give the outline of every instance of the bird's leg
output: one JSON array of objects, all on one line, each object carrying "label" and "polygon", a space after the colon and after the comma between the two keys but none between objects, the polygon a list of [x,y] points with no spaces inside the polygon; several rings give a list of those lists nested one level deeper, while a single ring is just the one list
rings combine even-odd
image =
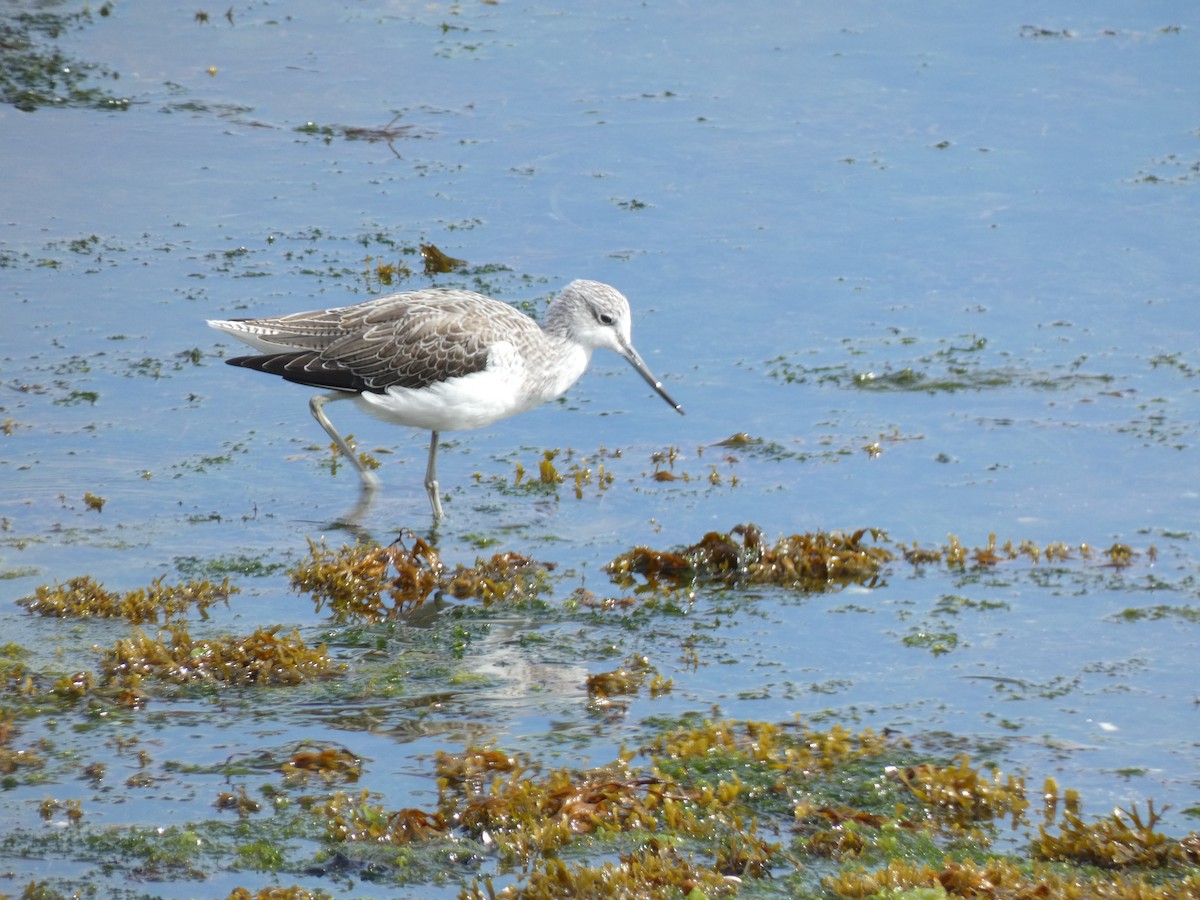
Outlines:
[{"label": "bird's leg", "polygon": [[439,487],[436,475],[436,460],[439,437],[438,431],[432,431],[431,437],[426,475],[424,482],[432,508],[435,520],[439,520],[445,518],[439,495]]},{"label": "bird's leg", "polygon": [[376,475],[366,468],[342,436],[336,431],[323,411],[323,407],[327,402],[352,398],[355,394],[338,392],[313,396],[310,401],[310,409],[313,416],[332,439],[337,447],[359,474],[365,491],[373,491],[380,485]]}]

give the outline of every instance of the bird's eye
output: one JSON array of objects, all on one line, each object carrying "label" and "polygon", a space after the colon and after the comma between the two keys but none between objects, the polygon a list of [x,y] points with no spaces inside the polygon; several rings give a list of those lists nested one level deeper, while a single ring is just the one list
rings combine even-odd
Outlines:
[{"label": "bird's eye", "polygon": [[615,317],[609,313],[601,312],[597,314],[597,319],[599,323],[605,326],[612,326],[615,322]]}]

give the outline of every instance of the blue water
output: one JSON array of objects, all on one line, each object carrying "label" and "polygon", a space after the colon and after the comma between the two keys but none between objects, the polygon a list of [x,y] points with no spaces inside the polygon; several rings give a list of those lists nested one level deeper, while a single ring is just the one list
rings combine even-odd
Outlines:
[{"label": "blue water", "polygon": [[[1185,832],[1195,800],[1198,516],[1200,112],[1200,16],[1179,4],[806,3],[642,4],[250,4],[202,25],[187,11],[127,3],[58,39],[67,53],[120,74],[98,84],[131,102],[128,111],[0,107],[0,154],[8,174],[0,202],[0,421],[13,420],[0,442],[0,618],[8,640],[39,647],[45,662],[113,641],[123,629],[32,620],[11,602],[39,585],[85,573],[122,590],[177,571],[180,558],[246,555],[287,562],[302,554],[355,499],[353,473],[329,476],[302,389],[220,364],[229,347],[203,320],[347,304],[386,290],[366,276],[381,261],[414,269],[401,288],[457,283],[537,305],[576,276],[611,282],[632,299],[636,346],[688,413],[678,418],[618,358],[601,356],[565,400],[480,432],[451,435],[438,463],[450,518],[439,539],[448,562],[473,561],[481,537],[557,565],[556,603],[580,585],[616,596],[601,567],[637,543],[668,549],[751,520],[769,535],[874,525],[906,543],[1028,541],[1130,545],[1141,554],[1124,573],[1078,557],[1058,567],[1021,560],[979,573],[895,564],[879,589],[806,598],[772,590],[735,598],[698,588],[691,616],[720,642],[696,671],[659,635],[617,631],[614,653],[647,653],[676,686],[667,698],[639,701],[601,738],[571,742],[567,759],[607,760],[647,715],[718,708],[728,717],[777,719],[831,712],[859,725],[999,742],[1003,767],[1080,788],[1089,813],[1148,798],[1171,803],[1170,831]],[[574,626],[499,622],[461,663],[489,686],[415,722],[412,706],[374,703],[360,720],[282,706],[256,730],[234,715],[217,735],[134,718],[120,728],[157,740],[155,760],[210,763],[302,735],[340,741],[369,757],[370,786],[398,806],[429,804],[433,789],[422,754],[487,734],[514,748],[549,754],[558,734],[590,733],[583,678],[616,663],[567,653]],[[384,541],[402,527],[430,528],[422,480],[426,438],[334,408],[334,421],[382,456],[384,491],[362,526]],[[36,829],[36,804],[48,793],[83,797],[89,827],[209,817],[210,791],[172,785],[117,804],[63,775],[2,797],[9,820]],[[603,446],[613,486],[543,499],[497,489],[554,447],[597,458]],[[276,576],[252,580],[212,627],[244,629],[279,622],[319,631],[323,621]],[[415,247],[426,241],[486,272],[425,277]],[[954,631],[960,643],[942,656],[903,642],[918,631]],[[1194,613],[1133,623],[1112,618],[1123,609],[1164,605]],[[675,447],[678,481],[654,482],[652,454]],[[932,389],[882,389],[908,370]],[[762,442],[746,450],[715,445],[741,431]],[[1000,606],[946,612],[947,596]],[[548,641],[516,644],[493,636],[544,632]],[[85,509],[86,491],[107,499],[102,513]]]}]

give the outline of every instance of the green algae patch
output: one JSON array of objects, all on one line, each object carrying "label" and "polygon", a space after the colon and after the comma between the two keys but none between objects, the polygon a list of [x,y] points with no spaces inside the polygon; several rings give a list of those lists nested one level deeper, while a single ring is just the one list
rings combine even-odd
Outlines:
[{"label": "green algae patch", "polygon": [[215,558],[203,558],[192,556],[175,557],[174,563],[176,570],[186,577],[205,579],[226,578],[232,575],[255,578],[269,576],[286,568],[285,564],[268,562],[261,556],[238,555],[234,554]]},{"label": "green algae patch", "polygon": [[1156,621],[1170,619],[1195,624],[1200,623],[1200,607],[1190,605],[1182,606],[1175,606],[1160,604],[1147,607],[1130,607],[1108,617],[1108,621],[1121,622]]},{"label": "green algae patch", "polygon": [[[3,50],[4,65],[0,67],[0,101],[28,113],[44,107],[58,108],[73,107],[108,111],[129,109],[130,101],[96,85],[99,80],[115,81],[120,77],[117,72],[97,65],[73,59],[51,44],[62,32],[92,23],[93,15],[89,9],[65,13],[39,8],[33,11],[8,12],[0,16],[0,46]],[[109,15],[110,4],[100,6],[100,16]]]},{"label": "green algae patch", "polygon": [[[787,384],[812,383],[869,392],[942,394],[1015,388],[1057,392],[1084,389],[1094,391],[1109,390],[1115,379],[1112,375],[1083,371],[1086,356],[1052,369],[1040,370],[1031,365],[1014,363],[1008,353],[989,351],[989,339],[975,334],[965,334],[952,338],[939,338],[925,342],[934,346],[922,355],[911,357],[911,350],[922,341],[910,336],[883,339],[880,343],[890,358],[909,356],[903,363],[889,362],[876,368],[863,368],[855,362],[814,366],[798,361],[795,354],[780,356],[766,361],[769,376]],[[877,348],[845,340],[846,349],[854,357],[875,352]]]}]

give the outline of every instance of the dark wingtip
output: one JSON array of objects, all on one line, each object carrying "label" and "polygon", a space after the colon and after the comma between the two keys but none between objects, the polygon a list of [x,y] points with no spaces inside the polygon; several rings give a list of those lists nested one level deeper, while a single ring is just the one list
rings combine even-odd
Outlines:
[{"label": "dark wingtip", "polygon": [[258,371],[281,377],[290,382],[320,389],[353,392],[360,392],[373,389],[367,383],[349,370],[335,366],[324,365],[318,355],[310,352],[242,356],[225,359],[226,364]]},{"label": "dark wingtip", "polygon": [[273,357],[262,355],[247,355],[228,358],[224,360],[225,364],[237,367],[246,368],[261,371],[267,371],[272,374],[277,374],[265,366],[263,361]]}]

